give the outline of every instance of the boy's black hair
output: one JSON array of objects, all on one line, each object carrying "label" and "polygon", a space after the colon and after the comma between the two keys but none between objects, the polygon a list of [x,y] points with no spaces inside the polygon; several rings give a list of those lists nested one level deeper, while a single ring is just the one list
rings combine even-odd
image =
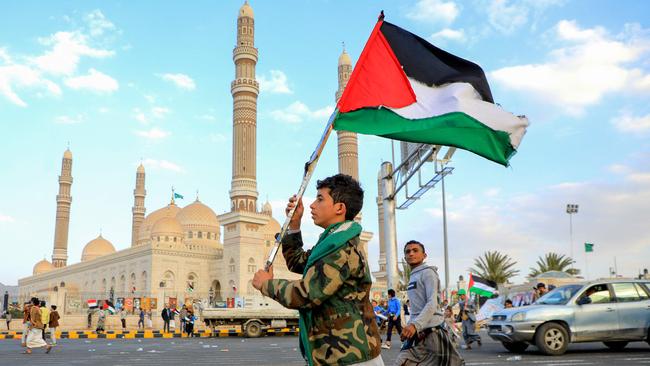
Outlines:
[{"label": "boy's black hair", "polygon": [[40,304],[40,302],[38,298],[34,297],[31,300],[32,305],[39,306]]},{"label": "boy's black hair", "polygon": [[510,303],[512,305],[513,304],[511,300],[510,299],[506,299],[504,303]]},{"label": "boy's black hair", "polygon": [[363,203],[364,192],[359,183],[355,179],[348,175],[342,174],[337,174],[317,181],[317,189],[328,188],[330,189],[330,193],[334,203],[343,203],[346,208],[345,220],[353,220],[362,209]]},{"label": "boy's black hair", "polygon": [[40,307],[45,307],[46,306],[46,302],[42,300],[41,302],[40,300]]},{"label": "boy's black hair", "polygon": [[396,293],[394,289],[389,289],[387,292],[389,296],[394,297],[396,296]]},{"label": "boy's black hair", "polygon": [[51,305],[51,308],[56,311],[57,307],[56,305]]},{"label": "boy's black hair", "polygon": [[404,249],[405,251],[406,249],[406,247],[411,244],[418,244],[421,248],[423,252],[423,253],[427,253],[426,252],[424,245],[418,241],[414,240],[410,240],[405,244]]}]

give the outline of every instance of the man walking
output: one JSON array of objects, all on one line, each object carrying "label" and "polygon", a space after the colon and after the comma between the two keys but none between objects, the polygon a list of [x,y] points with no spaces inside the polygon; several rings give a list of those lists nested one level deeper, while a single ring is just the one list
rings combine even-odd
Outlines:
[{"label": "man walking", "polygon": [[50,332],[51,343],[54,347],[56,344],[56,331],[59,325],[59,322],[60,316],[57,310],[57,306],[55,305],[51,305],[51,309],[49,317],[48,328],[49,326]]},{"label": "man walking", "polygon": [[401,309],[401,305],[400,300],[396,298],[396,294],[394,289],[389,289],[388,292],[389,299],[388,302],[388,326],[387,331],[386,342],[382,346],[382,348],[387,349],[391,349],[391,339],[393,327],[395,327],[398,335],[402,334],[401,315],[400,316]]},{"label": "man walking", "polygon": [[45,334],[46,334],[46,330],[50,320],[50,312],[48,308],[46,306],[46,302],[44,301],[40,301],[41,316],[42,324],[43,322],[42,336],[44,340],[46,339]]},{"label": "man walking", "polygon": [[186,319],[188,315],[188,311],[186,305],[183,305],[179,316],[181,333],[185,332]]},{"label": "man walking", "polygon": [[128,313],[124,307],[122,307],[119,312],[122,329],[123,331],[126,330],[126,320]]},{"label": "man walking", "polygon": [[447,331],[443,325],[443,316],[439,305],[440,281],[435,267],[429,266],[423,262],[427,258],[424,245],[417,241],[413,240],[407,242],[404,249],[405,259],[411,269],[410,281],[407,287],[408,296],[411,306],[411,315],[406,327],[402,330],[401,338],[404,343],[394,365],[431,365],[454,366],[465,365],[464,361],[454,346]]},{"label": "man walking", "polygon": [[273,278],[273,269],[257,271],[253,279],[253,286],[267,296],[271,297],[286,307],[300,310],[300,349],[309,365],[383,365],[379,334],[369,296],[372,281],[366,258],[359,247],[361,227],[354,219],[361,209],[363,202],[363,191],[357,182],[350,176],[339,174],[317,182],[317,198],[310,206],[314,224],[325,229],[315,246],[310,250],[304,251],[300,227],[304,209],[301,200],[291,197],[287,206],[287,213],[295,206],[295,212],[289,224],[289,231],[282,241],[282,251],[289,269],[293,272],[302,274],[302,279],[293,281]]},{"label": "man walking", "polygon": [[169,332],[170,330],[169,328],[170,326],[171,312],[169,308],[168,304],[165,304],[164,308],[161,313],[161,316],[163,320],[164,325],[163,326],[163,332]]},{"label": "man walking", "polygon": [[138,328],[139,330],[141,326],[143,330],[145,327],[144,321],[145,315],[145,313],[143,309],[141,308],[139,308],[139,317],[138,324]]},{"label": "man walking", "polygon": [[7,310],[5,316],[5,318],[7,326],[7,330],[10,330],[10,326],[12,318],[12,315],[10,310]]}]

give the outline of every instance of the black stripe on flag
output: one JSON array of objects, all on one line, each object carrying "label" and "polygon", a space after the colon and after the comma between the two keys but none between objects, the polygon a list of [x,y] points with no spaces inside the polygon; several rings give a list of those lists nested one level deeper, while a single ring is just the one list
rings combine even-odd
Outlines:
[{"label": "black stripe on flag", "polygon": [[472,274],[472,278],[475,283],[481,283],[487,286],[494,288],[495,290],[497,289],[497,285],[496,282],[486,279],[483,278],[476,275]]},{"label": "black stripe on flag", "polygon": [[388,22],[384,21],[380,29],[403,68],[406,75],[430,86],[437,86],[454,82],[466,82],[472,85],[486,102],[494,103],[490,88],[484,72],[481,67],[474,63],[456,56],[434,46],[420,37]]}]

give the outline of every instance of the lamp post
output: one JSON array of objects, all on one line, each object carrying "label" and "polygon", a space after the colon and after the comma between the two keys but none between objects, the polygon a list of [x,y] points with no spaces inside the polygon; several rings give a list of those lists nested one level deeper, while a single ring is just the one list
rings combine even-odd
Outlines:
[{"label": "lamp post", "polygon": [[575,261],[573,249],[573,243],[572,222],[572,215],[578,213],[578,209],[579,205],[577,204],[567,204],[566,209],[566,213],[569,214],[570,222],[570,253],[572,261],[572,270],[573,268],[573,263],[575,263]]}]

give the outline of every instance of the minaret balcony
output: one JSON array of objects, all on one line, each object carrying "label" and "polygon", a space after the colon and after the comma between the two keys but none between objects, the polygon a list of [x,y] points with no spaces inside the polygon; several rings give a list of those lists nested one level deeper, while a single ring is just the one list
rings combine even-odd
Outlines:
[{"label": "minaret balcony", "polygon": [[233,51],[233,61],[236,62],[240,59],[246,59],[251,60],[257,64],[258,58],[258,52],[257,48],[250,46],[241,45],[234,48]]},{"label": "minaret balcony", "polygon": [[255,94],[259,94],[259,82],[254,79],[244,78],[239,78],[231,81],[231,93],[234,94],[238,92],[250,92]]}]

